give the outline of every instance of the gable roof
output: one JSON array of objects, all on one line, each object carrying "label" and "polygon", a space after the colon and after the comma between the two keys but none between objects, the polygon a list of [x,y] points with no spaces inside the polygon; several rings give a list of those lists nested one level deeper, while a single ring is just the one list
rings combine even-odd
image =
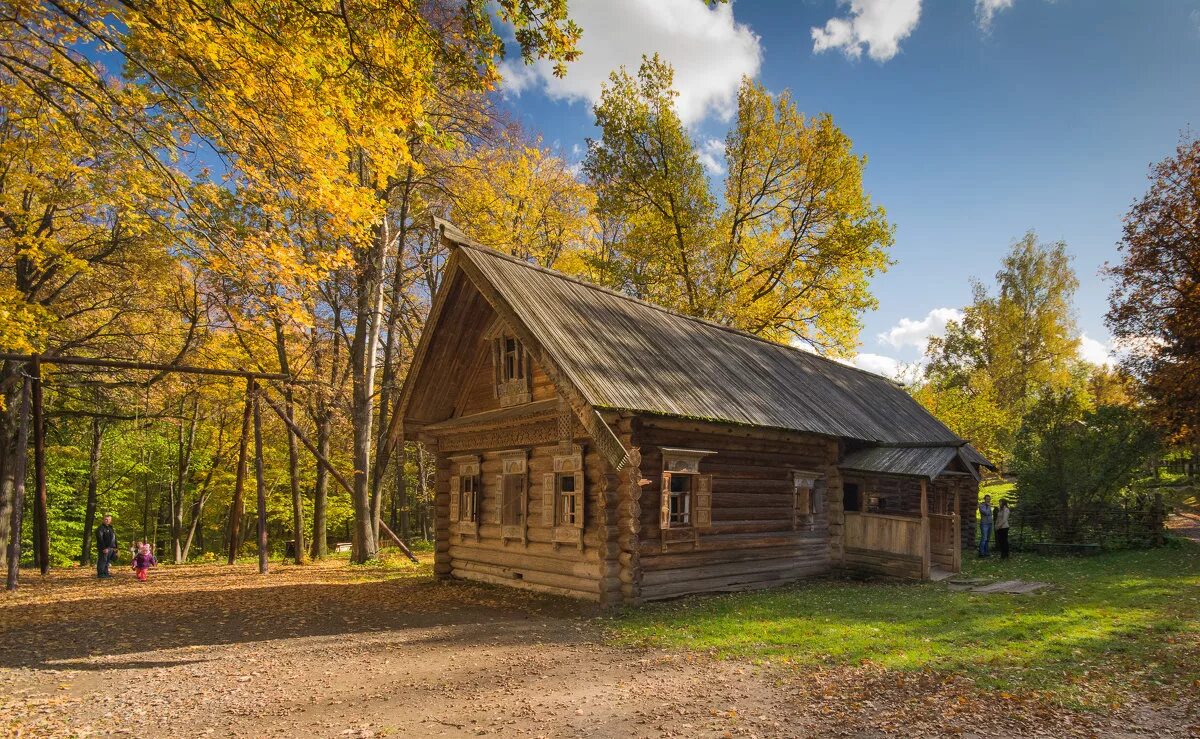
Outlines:
[{"label": "gable roof", "polygon": [[842,437],[875,443],[960,446],[965,443],[909,396],[900,386],[881,376],[723,326],[687,316],[479,246],[456,241],[463,268],[473,280],[485,279],[490,290],[539,342],[557,368],[592,408],[632,411]]}]

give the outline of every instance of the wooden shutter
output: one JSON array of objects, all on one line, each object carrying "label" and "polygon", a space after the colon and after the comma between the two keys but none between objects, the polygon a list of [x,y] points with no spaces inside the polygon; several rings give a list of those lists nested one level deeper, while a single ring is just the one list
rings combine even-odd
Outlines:
[{"label": "wooden shutter", "polygon": [[584,485],[585,485],[584,473],[581,469],[574,472],[574,490],[573,495],[575,507],[575,527],[580,529],[584,528],[585,513],[584,508],[586,498]]},{"label": "wooden shutter", "polygon": [[474,515],[473,520],[477,536],[482,518],[482,506],[483,502],[482,481],[482,476],[477,474],[474,477],[473,502]]},{"label": "wooden shutter", "polygon": [[459,504],[461,479],[457,474],[450,477],[449,488],[450,493],[449,508],[449,516],[451,521],[458,521],[460,516]]},{"label": "wooden shutter", "polygon": [[696,475],[693,480],[694,486],[693,494],[692,517],[693,525],[699,529],[711,528],[712,524],[712,475]]},{"label": "wooden shutter", "polygon": [[660,495],[660,528],[665,529],[670,528],[670,501],[671,473],[665,471],[662,476]]},{"label": "wooden shutter", "polygon": [[542,515],[543,525],[550,527],[555,526],[557,522],[555,517],[556,477],[554,473],[543,473],[542,494]]},{"label": "wooden shutter", "polygon": [[505,494],[504,477],[503,473],[496,476],[496,502],[494,518],[494,523],[498,524],[502,524],[506,498]]}]

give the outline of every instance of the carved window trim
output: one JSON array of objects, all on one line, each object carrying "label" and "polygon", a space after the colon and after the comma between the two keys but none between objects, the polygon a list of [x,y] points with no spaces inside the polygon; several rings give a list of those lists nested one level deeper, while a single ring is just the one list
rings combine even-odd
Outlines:
[{"label": "carved window trim", "polygon": [[[663,470],[660,491],[660,528],[663,532],[663,543],[665,548],[667,541],[666,531],[691,531],[697,540],[700,531],[710,529],[712,525],[712,476],[700,472],[701,459],[717,453],[715,451],[669,447],[661,447]],[[675,480],[686,481],[686,490],[671,490]]]},{"label": "carved window trim", "polygon": [[[587,514],[586,493],[586,478],[582,447],[563,442],[553,460],[553,471],[542,475],[542,524],[551,528],[551,540],[557,549],[558,544],[576,544],[582,552],[584,545],[584,534]],[[565,514],[569,508],[574,508],[574,518],[568,521]],[[570,481],[571,491],[565,490],[565,482]]]},{"label": "carved window trim", "polygon": [[532,402],[531,382],[532,368],[530,356],[523,342],[510,331],[506,331],[501,323],[497,322],[486,334],[489,341],[493,368],[493,390],[501,408]]},{"label": "carved window trim", "polygon": [[792,470],[793,496],[793,511],[792,530],[815,530],[817,518],[824,505],[825,482],[823,474],[806,470]]},{"label": "carved window trim", "polygon": [[[496,513],[496,523],[500,525],[502,541],[506,543],[509,539],[519,540],[527,546],[529,517],[528,504],[529,493],[528,472],[528,450],[505,450],[498,454],[501,461],[501,471],[497,476],[497,491],[498,503]],[[520,497],[516,503],[510,502],[510,498],[515,495]],[[513,512],[519,520],[513,521]]]},{"label": "carved window trim", "polygon": [[458,455],[450,458],[453,472],[449,485],[451,530],[462,535],[473,534],[478,540],[483,494],[480,459],[478,455]]}]

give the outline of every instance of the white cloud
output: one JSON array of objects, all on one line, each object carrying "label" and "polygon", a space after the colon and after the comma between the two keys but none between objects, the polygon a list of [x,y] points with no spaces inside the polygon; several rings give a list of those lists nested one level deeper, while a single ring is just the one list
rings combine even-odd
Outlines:
[{"label": "white cloud", "polygon": [[1108,366],[1112,366],[1115,362],[1109,347],[1104,343],[1089,337],[1084,332],[1080,337],[1080,344],[1078,350],[1079,357],[1084,360],[1093,364]]},{"label": "white cloud", "polygon": [[698,149],[698,156],[701,163],[709,174],[714,175],[724,174],[726,170],[725,159],[725,141],[713,138],[709,138],[701,143]]},{"label": "white cloud", "polygon": [[819,53],[831,49],[840,49],[847,57],[856,59],[860,57],[865,46],[870,57],[879,62],[888,61],[899,52],[899,43],[910,35],[918,25],[921,9],[921,0],[840,0],[840,4],[849,6],[849,16],[832,18],[822,27],[812,27],[813,51]]},{"label": "white cloud", "polygon": [[913,346],[923,351],[930,336],[940,336],[944,334],[947,324],[951,321],[961,321],[964,315],[961,310],[955,308],[941,307],[933,309],[922,319],[916,320],[905,317],[900,319],[893,327],[877,336],[880,342],[898,348]]},{"label": "white cloud", "polygon": [[714,8],[696,0],[579,0],[571,4],[571,17],[583,28],[579,59],[568,66],[566,78],[554,78],[551,65],[543,61],[526,67],[518,57],[501,64],[505,91],[518,95],[528,89],[542,88],[551,98],[596,102],[611,72],[622,65],[634,74],[643,56],[658,53],[674,67],[678,114],[686,125],[695,123],[714,113],[726,120],[734,111],[737,89],[743,76],[756,76],[760,68],[762,53],[758,37],[747,25],[734,21],[732,3],[718,3]]},{"label": "white cloud", "polygon": [[861,369],[891,378],[897,378],[902,368],[901,362],[894,358],[872,353],[860,353],[847,363]]},{"label": "white cloud", "polygon": [[979,27],[985,31],[989,30],[992,22],[996,14],[1013,6],[1014,0],[976,0],[975,4],[977,20]]}]

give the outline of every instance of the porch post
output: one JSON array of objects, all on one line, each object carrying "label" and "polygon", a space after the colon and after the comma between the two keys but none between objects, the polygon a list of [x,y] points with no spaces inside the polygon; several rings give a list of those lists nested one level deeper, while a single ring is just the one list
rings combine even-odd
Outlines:
[{"label": "porch post", "polygon": [[954,497],[953,510],[953,552],[952,559],[954,572],[961,572],[962,546],[961,548],[962,538],[960,502],[961,494],[961,484],[955,484],[953,493]]},{"label": "porch post", "polygon": [[930,579],[931,550],[930,531],[928,512],[928,499],[927,482],[926,478],[921,478],[920,485],[921,539],[923,543],[921,550],[921,579]]}]

